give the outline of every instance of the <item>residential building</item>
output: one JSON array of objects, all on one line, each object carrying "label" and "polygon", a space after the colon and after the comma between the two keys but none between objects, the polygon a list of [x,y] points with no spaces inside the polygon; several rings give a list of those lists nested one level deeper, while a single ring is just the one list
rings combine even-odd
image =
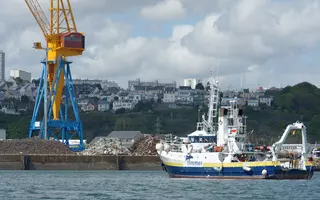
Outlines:
[{"label": "residential building", "polygon": [[81,107],[86,105],[90,103],[90,99],[88,98],[82,98],[84,99],[79,99],[77,102],[78,106],[80,106]]},{"label": "residential building", "polygon": [[128,89],[130,89],[134,86],[152,87],[161,86],[165,88],[169,87],[173,87],[176,88],[176,81],[167,81],[163,80],[149,81],[142,81],[139,79],[135,79],[137,80],[129,80],[128,83]]},{"label": "residential building", "polygon": [[248,106],[253,107],[258,107],[259,105],[259,99],[251,98],[249,99],[248,100]]},{"label": "residential building", "polygon": [[81,111],[86,112],[88,112],[93,111],[97,109],[97,106],[91,103],[88,104],[83,106],[81,106]]},{"label": "residential building", "polygon": [[206,91],[204,90],[199,89],[195,89],[191,91],[191,94],[193,102],[193,106],[201,106],[203,105],[205,101],[205,97]]},{"label": "residential building", "polygon": [[189,79],[184,79],[184,86],[189,86],[193,89],[195,89],[197,84],[203,82],[199,79],[193,78],[187,78]]},{"label": "residential building", "polygon": [[193,103],[193,96],[191,95],[192,91],[191,86],[180,86],[177,92],[176,93],[175,99],[175,103],[179,105],[192,105]]},{"label": "residential building", "polygon": [[263,96],[259,98],[259,100],[261,104],[265,104],[269,107],[270,107],[273,99],[274,98],[270,97]]},{"label": "residential building", "polygon": [[0,82],[5,80],[5,52],[1,50],[0,51]]},{"label": "residential building", "polygon": [[108,111],[110,106],[109,105],[108,101],[99,101],[98,104],[98,111],[102,112],[107,111]]},{"label": "residential building", "polygon": [[115,101],[113,102],[113,106],[112,108],[114,111],[122,108],[130,110],[134,108],[134,105],[132,101],[126,100],[118,100],[120,101]]},{"label": "residential building", "polygon": [[174,103],[176,99],[175,96],[176,88],[166,88],[163,95],[163,103]]},{"label": "residential building", "polygon": [[27,81],[31,82],[31,73],[20,69],[10,69],[10,77],[14,78],[18,78],[18,77],[25,81]]},{"label": "residential building", "polygon": [[103,80],[95,79],[73,79],[73,83],[76,84],[80,84],[78,85],[85,84],[93,85],[96,84],[101,84]]},{"label": "residential building", "polygon": [[237,105],[241,106],[245,106],[246,104],[246,99],[242,98],[227,98],[223,97],[222,99],[221,97],[221,104],[224,106],[228,106],[230,105],[230,101],[236,101],[237,103]]}]

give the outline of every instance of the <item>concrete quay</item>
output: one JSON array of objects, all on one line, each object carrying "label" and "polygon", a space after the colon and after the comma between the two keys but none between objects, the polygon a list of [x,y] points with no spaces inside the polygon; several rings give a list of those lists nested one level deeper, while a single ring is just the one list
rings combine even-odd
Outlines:
[{"label": "concrete quay", "polygon": [[156,156],[131,156],[93,155],[0,155],[0,170],[162,170],[160,157]]},{"label": "concrete quay", "polygon": [[[145,156],[105,155],[76,155],[72,154],[54,155],[0,155],[0,170],[162,170],[161,163],[159,156]],[[315,162],[315,170],[320,171],[320,161]]]}]

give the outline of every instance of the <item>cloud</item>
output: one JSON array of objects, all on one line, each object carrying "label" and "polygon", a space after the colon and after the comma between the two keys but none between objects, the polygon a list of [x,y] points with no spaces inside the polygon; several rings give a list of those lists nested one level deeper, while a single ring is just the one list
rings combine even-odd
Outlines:
[{"label": "cloud", "polygon": [[169,20],[180,19],[184,17],[186,13],[185,9],[182,4],[181,0],[162,0],[162,1],[157,3],[157,4],[144,7],[141,9],[140,14],[143,17],[150,20],[158,20],[160,21],[165,20]]},{"label": "cloud", "polygon": [[[302,80],[319,84],[317,75],[320,71],[318,64],[320,60],[318,53],[320,49],[319,43],[320,37],[320,1],[316,0],[302,1],[241,0],[237,1],[225,0],[200,0],[196,1],[190,0],[179,1],[139,0],[134,1],[114,0],[110,1],[100,0],[93,4],[83,0],[71,1],[77,25],[79,31],[83,31],[86,36],[86,49],[83,55],[69,58],[73,61],[72,67],[73,77],[90,78],[104,78],[117,81],[122,86],[127,86],[127,80],[139,78],[145,80],[165,79],[176,80],[181,84],[183,78],[195,77],[200,78],[206,78],[211,70],[219,72],[220,84],[224,87],[231,85],[239,87],[242,75],[244,87],[255,87],[260,84],[268,86],[294,84]],[[0,13],[0,17],[7,20],[0,22],[0,48],[6,52],[7,69],[17,67],[31,71],[34,77],[39,76],[41,71],[40,61],[45,53],[31,49],[34,41],[44,41],[40,30],[24,2],[13,0],[2,3]],[[161,20],[162,29],[152,30],[154,24],[158,24]],[[144,29],[137,29],[137,24]],[[138,17],[143,16],[147,21]]]}]

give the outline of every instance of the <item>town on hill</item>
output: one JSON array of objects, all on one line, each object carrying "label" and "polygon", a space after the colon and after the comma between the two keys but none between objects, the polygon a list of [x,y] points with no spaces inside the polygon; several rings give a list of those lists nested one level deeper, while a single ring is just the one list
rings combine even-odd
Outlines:
[{"label": "town on hill", "polygon": [[[193,131],[200,116],[207,112],[208,92],[208,86],[201,83],[191,86],[176,86],[176,82],[163,83],[155,82],[129,81],[128,89],[122,89],[115,82],[96,80],[75,80],[75,86],[78,105],[83,123],[84,137],[89,141],[95,137],[107,135],[114,130],[138,130],[144,133],[172,133],[179,136],[183,136]],[[320,89],[306,81],[296,85],[283,88],[271,88],[267,89],[259,88],[253,91],[246,89],[239,91],[221,91],[221,105],[227,105],[229,100],[236,97],[239,104],[244,107],[244,113],[247,117],[248,130],[253,130],[250,138],[253,142],[263,144],[270,144],[278,140],[286,125],[298,120],[304,122],[308,127],[309,143],[320,139],[320,118]],[[7,138],[26,138],[32,113],[37,90],[38,80],[30,82],[17,78],[7,81],[1,81],[0,86],[0,129],[5,129],[7,133]],[[296,137],[292,137],[293,143]]]}]

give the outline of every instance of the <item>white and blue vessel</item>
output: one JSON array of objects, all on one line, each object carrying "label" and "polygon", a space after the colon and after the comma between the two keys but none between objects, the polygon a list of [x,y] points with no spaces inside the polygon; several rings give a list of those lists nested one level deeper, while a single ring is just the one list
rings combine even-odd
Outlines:
[{"label": "white and blue vessel", "polygon": [[[279,141],[273,144],[270,151],[254,151],[252,144],[247,141],[246,118],[237,104],[237,100],[230,101],[230,105],[218,108],[219,97],[218,82],[211,79],[210,101],[207,121],[203,115],[201,122],[198,122],[196,131],[190,134],[181,143],[177,137],[174,141],[164,140],[157,144],[156,148],[165,169],[171,178],[198,178],[221,179],[309,179],[313,176],[314,168],[308,158],[311,153],[310,145],[307,143],[306,128],[303,123],[298,122],[288,125]],[[302,142],[302,148],[301,153],[288,161],[281,159],[281,147],[289,134],[298,130],[301,132]]]}]

